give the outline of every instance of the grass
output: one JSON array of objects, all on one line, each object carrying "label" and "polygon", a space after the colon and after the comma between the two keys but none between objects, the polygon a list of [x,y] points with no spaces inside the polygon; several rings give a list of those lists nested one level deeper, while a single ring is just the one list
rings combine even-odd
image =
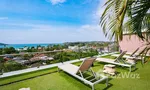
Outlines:
[{"label": "grass", "polygon": [[[23,74],[19,75],[17,75],[9,77],[4,78],[0,78],[0,86],[2,86],[2,85],[11,83],[19,81],[28,79],[40,76],[53,73],[57,72],[57,67],[55,67],[53,68],[41,70],[36,71]],[[81,62],[75,62],[77,63],[73,63],[79,66]]]},{"label": "grass", "polygon": [[1,85],[14,82],[19,81],[23,79],[26,79],[38,76],[43,74],[52,73],[57,71],[57,68],[52,68],[50,69],[46,69],[32,72],[19,75],[11,76],[12,77],[1,78],[0,81],[0,85]]},{"label": "grass", "polygon": [[[8,83],[9,82],[22,79],[32,77],[30,76],[35,76],[46,73],[53,72],[55,73],[48,74],[34,78],[33,78],[18,82],[3,86],[0,86],[0,90],[17,90],[20,88],[26,87],[30,87],[31,89],[32,90],[71,90],[69,89],[76,90],[91,90],[91,88],[87,85],[84,84],[79,80],[63,72],[58,73],[53,71],[57,71],[57,68],[52,68],[54,69],[48,69],[35,72],[25,74],[16,76],[13,76],[8,78],[0,79],[0,84]],[[149,78],[150,72],[149,73],[150,65],[150,61],[144,64],[146,65],[142,66],[140,62],[137,63],[137,70],[136,70],[130,74],[139,74],[140,76],[140,78],[115,78],[109,77],[109,86],[107,89],[104,83],[100,83],[96,85],[95,86],[95,90],[100,90],[104,89],[113,90],[129,90],[127,89],[135,90],[139,90],[144,89],[142,90],[147,90],[149,89],[150,77]],[[96,72],[102,71],[104,63],[95,62],[94,65],[93,70]],[[128,73],[128,68],[118,67],[116,67],[116,69],[120,74],[123,73]],[[80,63],[76,63],[76,65],[80,65],[81,61]],[[119,73],[117,76],[119,77]]]},{"label": "grass", "polygon": [[101,58],[106,58],[115,59],[117,57],[109,55],[104,55],[106,56],[101,56]]}]

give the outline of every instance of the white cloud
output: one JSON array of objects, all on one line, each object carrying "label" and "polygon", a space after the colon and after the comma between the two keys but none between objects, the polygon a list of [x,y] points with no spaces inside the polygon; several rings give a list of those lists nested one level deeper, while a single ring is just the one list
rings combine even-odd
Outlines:
[{"label": "white cloud", "polygon": [[94,19],[99,19],[103,13],[104,9],[105,11],[105,6],[104,5],[106,1],[107,0],[100,0],[99,3],[99,4],[96,10],[93,15],[94,15]]},{"label": "white cloud", "polygon": [[[40,24],[40,25],[31,24],[27,24],[23,23],[17,24],[13,23],[15,24],[9,24],[10,26],[15,25],[13,26],[24,27],[30,27],[25,30],[22,30],[22,28],[12,30],[11,26],[9,30],[1,29],[0,28],[0,33],[2,33],[0,36],[0,42],[7,43],[54,43],[63,42],[67,42],[72,41],[70,42],[77,41],[104,41],[108,40],[106,39],[100,26],[98,25],[91,25],[73,26],[61,26],[45,25]],[[101,0],[99,4],[99,5],[95,11],[94,16],[93,22],[94,21],[99,22],[99,19],[102,14],[104,9],[105,9],[103,6],[105,2],[105,0]],[[65,2],[67,0],[46,0],[52,3],[54,5]]]},{"label": "white cloud", "polygon": [[8,17],[0,17],[0,20],[4,20],[8,19]]},{"label": "white cloud", "polygon": [[66,0],[47,0],[47,1],[52,3],[52,5],[54,5],[66,2]]},{"label": "white cloud", "polygon": [[98,25],[85,25],[77,27],[71,26],[59,26],[43,25],[29,25],[23,24],[23,26],[32,26],[32,28],[27,30],[19,30],[13,29],[15,30],[9,29],[11,30],[3,30],[5,29],[0,30],[0,33],[4,33],[0,35],[0,42],[6,43],[10,44],[8,43],[55,43],[64,42],[85,41],[105,41],[107,40],[104,36],[102,32],[102,31]]}]

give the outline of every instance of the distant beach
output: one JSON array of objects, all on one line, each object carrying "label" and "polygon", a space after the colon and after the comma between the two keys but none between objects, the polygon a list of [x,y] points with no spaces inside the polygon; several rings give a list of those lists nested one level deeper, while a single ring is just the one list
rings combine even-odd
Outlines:
[{"label": "distant beach", "polygon": [[[42,46],[46,46],[51,45],[51,46],[60,44],[61,45],[64,43],[51,43],[49,44],[9,44],[5,47],[14,47],[15,49],[24,48],[25,46],[28,47],[37,47],[38,45]],[[0,48],[4,48],[4,46],[0,46]]]}]

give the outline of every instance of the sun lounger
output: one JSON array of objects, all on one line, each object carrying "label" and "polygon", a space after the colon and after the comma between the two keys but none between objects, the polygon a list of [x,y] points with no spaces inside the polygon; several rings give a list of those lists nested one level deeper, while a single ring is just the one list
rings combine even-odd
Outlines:
[{"label": "sun lounger", "polygon": [[[133,57],[135,54],[139,49],[138,47],[136,50],[129,55],[123,55],[123,58],[126,58]],[[118,56],[120,55],[118,54],[113,54],[111,56],[119,57]]]},{"label": "sun lounger", "polygon": [[141,61],[143,65],[145,61],[144,60],[145,57],[143,56],[145,56],[147,52],[146,51],[147,47],[143,47],[138,49],[139,51],[139,52],[128,57],[125,58],[128,59],[132,59],[136,61],[138,60],[142,60]]},{"label": "sun lounger", "polygon": [[[104,76],[105,75],[100,75],[100,77],[97,77],[97,76],[93,70],[92,71],[91,66],[96,59],[97,58],[90,58],[85,60],[84,60],[80,66],[79,68],[78,66],[71,64],[66,64],[58,66],[58,69],[61,70],[62,70],[73,76],[82,81],[86,84],[90,85],[92,88],[92,90],[94,90],[94,85],[103,81],[106,80],[106,85],[108,85],[108,77]],[[90,80],[87,79],[90,77],[84,77],[84,75],[83,74],[87,71],[91,72],[91,73],[94,78],[93,78]],[[91,78],[91,75],[90,76]]]},{"label": "sun lounger", "polygon": [[116,59],[112,59],[102,58],[98,58],[96,59],[97,61],[107,63],[121,66],[125,67],[129,67],[129,71],[131,72],[132,71],[132,67],[133,65],[136,69],[136,65],[134,64],[129,64],[125,62],[122,58],[123,56],[126,52],[127,51],[125,51],[121,53],[120,56],[119,55]]},{"label": "sun lounger", "polygon": [[143,47],[145,48],[139,49],[140,51],[136,54],[133,55],[127,58],[133,59],[131,58],[139,60],[143,60],[143,55],[147,53],[146,52],[147,47]]},{"label": "sun lounger", "polygon": [[129,57],[129,59],[133,59],[137,61],[138,60],[140,60],[142,65],[145,63],[145,57],[148,51],[148,47],[147,46],[143,48],[142,48],[140,52],[138,52],[140,53],[131,57]]},{"label": "sun lounger", "polygon": [[[145,57],[147,52],[147,46],[143,47],[141,47],[136,49],[131,55],[125,55],[122,57],[127,59],[127,60],[129,59],[132,60],[130,59],[135,60],[136,63],[137,60],[141,60],[141,62],[143,65],[145,61]],[[111,55],[117,57],[120,55],[118,54],[113,54],[115,55]],[[137,53],[137,51],[138,51],[138,52]]]},{"label": "sun lounger", "polygon": [[[146,54],[144,53],[143,52],[148,48],[146,47],[143,48],[137,48],[132,54],[128,55],[124,55],[123,58],[138,59],[137,60],[143,59],[142,58],[142,54]],[[120,55],[118,54],[112,54],[114,55],[110,55],[113,56],[118,57]],[[138,51],[138,52],[137,53],[137,51]]]}]

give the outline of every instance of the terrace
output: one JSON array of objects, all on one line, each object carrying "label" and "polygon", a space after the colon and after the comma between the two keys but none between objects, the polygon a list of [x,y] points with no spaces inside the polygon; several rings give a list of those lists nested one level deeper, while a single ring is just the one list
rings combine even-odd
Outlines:
[{"label": "terrace", "polygon": [[[78,80],[77,79],[62,71],[63,72],[57,72],[57,67],[53,67],[55,68],[50,68],[38,71],[27,73],[20,75],[13,76],[5,78],[1,78],[0,81],[0,90],[17,90],[21,88],[25,88],[30,87],[31,90],[66,90],[70,89],[75,90],[91,90],[91,87],[83,83],[82,81]],[[117,66],[116,69],[118,73],[114,78],[111,76],[109,76],[109,85],[107,88],[103,82],[95,85],[95,90],[107,90],[105,89],[112,90],[126,90],[130,89],[135,90],[142,90],[140,89],[148,90],[150,81],[149,82],[150,77],[148,75],[150,72],[148,72],[150,67],[150,63],[149,60],[147,59],[148,62],[145,63],[143,67],[140,62],[137,62],[137,69],[131,72],[129,78],[121,76],[119,76],[123,73],[129,74],[128,68],[122,67]],[[96,72],[98,72],[102,70],[105,64],[106,63],[95,62],[94,65],[93,70]],[[108,58],[115,58],[107,54],[107,56],[103,56],[101,57]],[[81,60],[80,62],[73,63],[76,65],[80,65],[81,64]],[[139,75],[139,78],[134,77],[134,75]]]},{"label": "terrace", "polygon": [[[149,72],[150,64],[150,4],[149,0],[33,0],[35,1],[27,0],[18,1],[16,0],[1,0],[0,9],[1,16],[0,17],[0,21],[1,42],[9,43],[9,45],[0,43],[0,90],[71,90],[119,90],[149,90],[150,82]],[[103,38],[107,36],[107,39]],[[143,48],[143,50],[139,49]]]}]

